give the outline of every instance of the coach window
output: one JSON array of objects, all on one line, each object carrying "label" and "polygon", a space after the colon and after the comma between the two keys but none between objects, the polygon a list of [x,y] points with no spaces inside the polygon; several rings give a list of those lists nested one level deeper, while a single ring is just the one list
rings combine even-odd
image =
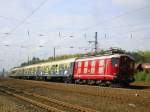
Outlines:
[{"label": "coach window", "polygon": [[33,68],[31,68],[31,74],[33,74]]},{"label": "coach window", "polygon": [[43,66],[43,68],[44,74],[48,73],[48,69],[46,68],[49,66]]},{"label": "coach window", "polygon": [[64,66],[65,71],[66,70],[69,69],[70,65],[69,67],[69,64],[65,63]]},{"label": "coach window", "polygon": [[33,69],[33,74],[34,76],[36,69],[35,71],[35,66]]},{"label": "coach window", "polygon": [[32,74],[34,74],[35,68],[33,66],[32,70]]},{"label": "coach window", "polygon": [[[55,73],[58,74],[59,74],[59,66],[60,65],[56,64]],[[62,64],[61,68],[64,69],[64,65]]]},{"label": "coach window", "polygon": [[64,68],[64,64],[61,64],[61,70],[64,70],[65,66]]},{"label": "coach window", "polygon": [[31,67],[30,69],[29,67],[29,75],[33,74],[31,73],[32,71]]}]

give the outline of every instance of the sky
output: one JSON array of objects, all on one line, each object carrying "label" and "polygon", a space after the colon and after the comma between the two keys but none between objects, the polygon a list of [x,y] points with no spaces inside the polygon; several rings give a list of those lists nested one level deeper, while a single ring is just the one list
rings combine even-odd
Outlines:
[{"label": "sky", "polygon": [[0,0],[0,71],[3,68],[7,69],[11,69],[13,67],[19,66],[22,62],[26,62],[34,56],[43,59],[53,56],[53,52],[54,46],[56,49],[56,55],[69,54],[90,52],[93,50],[94,44],[87,41],[94,41],[95,32],[98,32],[98,46],[99,50],[104,49],[108,49],[111,47],[118,47],[130,51],[146,50],[150,50],[150,0]]}]

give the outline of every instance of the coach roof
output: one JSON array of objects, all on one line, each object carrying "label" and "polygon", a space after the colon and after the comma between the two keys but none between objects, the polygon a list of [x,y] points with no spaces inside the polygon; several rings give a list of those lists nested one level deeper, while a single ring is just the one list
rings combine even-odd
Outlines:
[{"label": "coach roof", "polygon": [[[69,58],[71,59],[58,60],[59,61],[46,62],[36,64],[28,65],[23,67],[15,68],[15,70],[24,69],[35,67],[44,66],[55,64],[67,63],[71,62],[75,62],[75,59],[77,58]],[[13,68],[13,70],[14,70],[14,69]]]}]

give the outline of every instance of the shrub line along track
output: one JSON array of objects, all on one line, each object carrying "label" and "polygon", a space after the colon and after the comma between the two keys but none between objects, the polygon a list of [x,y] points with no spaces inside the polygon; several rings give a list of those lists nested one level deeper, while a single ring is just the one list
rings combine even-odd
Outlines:
[{"label": "shrub line along track", "polygon": [[71,104],[60,101],[58,101],[58,100],[43,96],[33,93],[30,93],[22,90],[20,91],[21,90],[16,90],[16,89],[5,86],[0,86],[0,91],[1,91],[9,95],[15,96],[15,97],[25,101],[34,105],[43,109],[45,109],[51,112],[66,112],[64,111],[73,112],[98,112],[95,110],[83,107],[76,105]]}]

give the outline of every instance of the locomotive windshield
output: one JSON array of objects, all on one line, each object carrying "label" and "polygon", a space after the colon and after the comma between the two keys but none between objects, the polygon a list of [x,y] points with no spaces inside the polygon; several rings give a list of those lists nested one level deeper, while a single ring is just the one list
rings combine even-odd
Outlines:
[{"label": "locomotive windshield", "polygon": [[119,58],[112,58],[112,65],[113,67],[117,67],[119,63]]},{"label": "locomotive windshield", "polygon": [[117,81],[123,81],[125,83],[131,82],[135,79],[133,78],[134,66],[134,58],[133,60],[130,56],[124,55],[123,55],[119,57],[113,57],[112,60],[112,70],[114,75],[115,73],[117,77]]},{"label": "locomotive windshield", "polygon": [[131,71],[134,71],[134,60],[129,57],[125,56],[122,56],[120,59],[120,65],[119,63],[120,69],[120,71],[121,73],[130,74]]},{"label": "locomotive windshield", "polygon": [[128,57],[124,57],[126,56],[122,57],[121,56],[120,65],[120,66],[124,68],[125,66],[125,68],[129,68],[133,67],[133,61]]}]

